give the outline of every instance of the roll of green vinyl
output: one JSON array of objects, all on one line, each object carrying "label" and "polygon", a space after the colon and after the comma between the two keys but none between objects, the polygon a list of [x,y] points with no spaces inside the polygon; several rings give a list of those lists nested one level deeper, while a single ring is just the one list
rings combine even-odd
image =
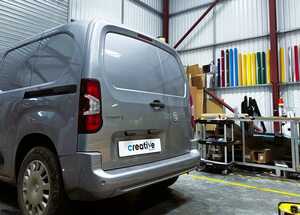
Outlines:
[{"label": "roll of green vinyl", "polygon": [[257,84],[262,84],[262,69],[261,64],[262,66],[261,59],[261,53],[259,52],[256,53],[257,65],[257,71],[256,69],[257,73],[256,72],[257,76]]},{"label": "roll of green vinyl", "polygon": [[264,52],[260,53],[262,54],[262,68],[261,66],[262,70],[262,84],[266,84],[267,83],[267,79],[266,64],[266,53]]}]

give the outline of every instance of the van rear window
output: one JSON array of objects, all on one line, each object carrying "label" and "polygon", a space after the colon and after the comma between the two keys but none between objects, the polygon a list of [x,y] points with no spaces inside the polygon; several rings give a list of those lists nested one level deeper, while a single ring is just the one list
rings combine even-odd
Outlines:
[{"label": "van rear window", "polygon": [[128,90],[142,91],[147,93],[154,93],[167,94],[179,96],[184,96],[184,79],[177,61],[172,55],[152,45],[130,37],[114,33],[108,33],[106,36],[104,52],[104,65],[108,81],[116,88]]}]

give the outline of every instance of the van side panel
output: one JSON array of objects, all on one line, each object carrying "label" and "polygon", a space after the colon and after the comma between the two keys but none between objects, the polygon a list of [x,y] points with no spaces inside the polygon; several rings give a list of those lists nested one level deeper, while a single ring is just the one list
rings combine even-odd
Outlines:
[{"label": "van side panel", "polygon": [[[0,146],[0,153],[5,154],[3,166],[0,165],[0,175],[14,177],[14,166],[16,158],[16,152],[22,139],[28,135],[37,133],[47,136],[55,145],[59,156],[62,156],[76,153],[77,145],[77,125],[79,93],[80,84],[84,55],[81,48],[78,44],[82,44],[82,41],[77,41],[75,35],[65,29],[61,29],[43,36],[38,42],[38,46],[33,50],[27,50],[31,43],[11,51],[12,58],[10,62],[7,57],[0,73],[0,102],[1,113],[0,134],[1,139]],[[16,75],[9,77],[7,82],[5,78],[5,71],[15,71],[16,65],[20,75],[26,71],[28,76],[26,85],[20,86],[13,83],[9,85],[15,88],[5,88],[4,81],[7,83],[16,79]],[[19,80],[25,80],[21,76]]]}]

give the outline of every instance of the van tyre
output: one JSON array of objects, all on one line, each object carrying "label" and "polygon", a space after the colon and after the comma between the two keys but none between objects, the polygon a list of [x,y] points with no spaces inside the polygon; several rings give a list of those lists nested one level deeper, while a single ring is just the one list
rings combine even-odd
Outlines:
[{"label": "van tyre", "polygon": [[21,212],[25,215],[49,215],[60,214],[62,208],[65,201],[65,196],[60,169],[56,156],[53,152],[46,148],[42,147],[35,147],[27,154],[22,163],[19,170],[18,174],[17,183],[18,201]]}]

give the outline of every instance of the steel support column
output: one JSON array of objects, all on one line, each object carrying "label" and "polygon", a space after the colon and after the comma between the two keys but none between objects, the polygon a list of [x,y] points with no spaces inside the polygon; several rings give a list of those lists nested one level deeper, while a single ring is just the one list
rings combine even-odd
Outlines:
[{"label": "steel support column", "polygon": [[168,42],[169,44],[169,17],[170,19],[169,14],[169,0],[163,0],[163,36],[165,39],[167,44]]},{"label": "steel support column", "polygon": [[219,1],[222,1],[220,0],[215,0],[209,7],[199,18],[189,29],[178,41],[174,46],[175,50],[184,40],[194,29],[206,16],[215,6]]},{"label": "steel support column", "polygon": [[[280,97],[280,84],[279,79],[278,58],[278,44],[277,23],[276,1],[277,0],[269,0],[269,17],[270,39],[270,45],[271,49],[270,56],[271,78],[272,89],[273,105],[273,116],[279,116],[279,110],[278,101]],[[280,132],[280,123],[275,121],[274,126],[274,133],[276,134]]]},{"label": "steel support column", "polygon": [[280,96],[280,84],[279,79],[278,58],[278,42],[277,25],[276,4],[276,0],[269,0],[269,15],[270,39],[270,43],[271,51],[270,56],[271,76],[272,89],[273,99],[273,113],[274,117],[279,115],[278,106],[278,100]]}]

